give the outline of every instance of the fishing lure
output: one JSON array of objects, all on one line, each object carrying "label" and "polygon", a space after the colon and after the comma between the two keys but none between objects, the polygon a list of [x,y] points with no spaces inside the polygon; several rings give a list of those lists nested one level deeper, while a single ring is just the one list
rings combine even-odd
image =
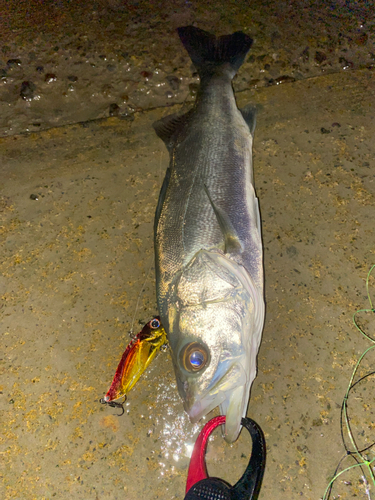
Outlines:
[{"label": "fishing lure", "polygon": [[[126,402],[127,394],[133,387],[150,364],[160,349],[167,345],[167,336],[165,331],[160,322],[160,317],[155,317],[145,325],[141,331],[133,338],[125,350],[118,366],[112,383],[105,397],[99,400],[101,404],[106,404],[112,407],[121,408],[122,412],[119,416],[123,415],[125,411],[123,405]],[[121,402],[117,402],[121,397],[125,399]]]}]

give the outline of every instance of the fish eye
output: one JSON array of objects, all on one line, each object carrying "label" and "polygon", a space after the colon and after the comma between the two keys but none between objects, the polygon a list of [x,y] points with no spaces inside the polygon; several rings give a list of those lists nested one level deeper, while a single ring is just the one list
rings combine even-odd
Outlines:
[{"label": "fish eye", "polygon": [[160,327],[160,321],[156,318],[154,318],[154,319],[150,321],[150,326],[152,329],[156,329]]},{"label": "fish eye", "polygon": [[197,372],[203,369],[208,364],[209,358],[207,348],[203,345],[197,342],[193,342],[185,346],[180,355],[183,366],[187,371],[192,372]]}]

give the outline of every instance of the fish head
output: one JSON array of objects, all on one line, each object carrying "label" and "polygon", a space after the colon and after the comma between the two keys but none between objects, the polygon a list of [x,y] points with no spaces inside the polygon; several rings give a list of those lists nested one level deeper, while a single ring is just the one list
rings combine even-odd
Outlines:
[{"label": "fish head", "polygon": [[218,251],[200,250],[175,280],[168,311],[169,338],[179,392],[184,402],[184,407],[192,422],[196,422],[218,405],[222,414],[226,414],[225,437],[228,442],[236,441],[241,427],[241,420],[246,414],[251,384],[256,375],[256,358],[259,346],[264,314],[264,301],[244,268]]}]

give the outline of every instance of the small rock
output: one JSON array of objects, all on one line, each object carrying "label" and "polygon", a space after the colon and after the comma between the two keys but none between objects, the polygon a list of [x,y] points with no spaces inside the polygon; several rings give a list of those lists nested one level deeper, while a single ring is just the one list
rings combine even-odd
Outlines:
[{"label": "small rock", "polygon": [[56,81],[57,78],[55,74],[51,73],[47,73],[44,78],[45,82],[50,83],[54,81]]},{"label": "small rock", "polygon": [[24,100],[32,100],[34,96],[34,92],[36,88],[36,87],[32,82],[28,81],[24,81],[21,86],[20,95]]},{"label": "small rock", "polygon": [[324,52],[317,51],[315,54],[315,60],[318,64],[322,64],[327,58],[326,54],[322,53]]},{"label": "small rock", "polygon": [[367,43],[368,37],[367,33],[363,33],[355,39],[355,43],[360,46],[365,45]]},{"label": "small rock", "polygon": [[74,75],[70,75],[67,77],[69,81],[74,82],[78,81],[78,77]]},{"label": "small rock", "polygon": [[190,83],[189,86],[189,90],[191,95],[193,96],[197,94],[199,88],[199,84],[197,83]]},{"label": "small rock", "polygon": [[111,103],[109,107],[109,116],[111,117],[120,115],[119,114],[120,107],[115,103]]},{"label": "small rock", "polygon": [[346,70],[347,69],[352,69],[354,66],[353,62],[347,60],[343,57],[340,57],[339,60],[340,66],[341,64],[342,69]]},{"label": "small rock", "polygon": [[44,67],[42,66],[37,66],[36,68],[36,72],[37,70],[40,74],[41,73],[44,71]]},{"label": "small rock", "polygon": [[278,85],[285,83],[291,83],[295,81],[295,78],[288,75],[282,75],[274,80],[275,84]]},{"label": "small rock", "polygon": [[165,94],[168,99],[172,98],[173,96],[173,92],[171,91],[167,91]]},{"label": "small rock", "polygon": [[30,197],[31,200],[33,200],[37,201],[39,198],[40,197],[36,194],[31,194]]},{"label": "small rock", "polygon": [[113,88],[112,85],[107,83],[107,84],[102,85],[101,91],[103,95],[105,95],[107,97],[111,96],[113,92]]},{"label": "small rock", "polygon": [[110,64],[108,65],[107,66],[107,70],[112,72],[115,71],[116,67],[115,65]]},{"label": "small rock", "polygon": [[153,73],[148,71],[143,71],[140,73],[142,77],[144,77],[146,81],[150,80],[153,76]]},{"label": "small rock", "polygon": [[320,129],[322,134],[329,134],[331,131],[323,127]]},{"label": "small rock", "polygon": [[176,91],[179,89],[180,85],[180,80],[178,77],[171,75],[166,77],[169,84],[172,89],[172,90]]},{"label": "small rock", "polygon": [[16,67],[21,66],[21,62],[20,59],[9,59],[7,62],[7,66],[8,68],[12,68]]},{"label": "small rock", "polygon": [[331,126],[333,127],[337,127],[340,128],[341,126],[341,124],[337,122],[334,122],[334,124],[333,122]]},{"label": "small rock", "polygon": [[310,55],[309,52],[309,47],[306,47],[302,52],[300,57],[301,57],[303,62],[308,62],[309,60]]},{"label": "small rock", "polygon": [[259,84],[260,80],[258,79],[251,79],[248,83],[250,87],[256,88]]}]

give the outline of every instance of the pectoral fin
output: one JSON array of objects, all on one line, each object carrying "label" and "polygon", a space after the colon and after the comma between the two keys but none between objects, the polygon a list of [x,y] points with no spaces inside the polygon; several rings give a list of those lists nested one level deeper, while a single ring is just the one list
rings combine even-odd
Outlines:
[{"label": "pectoral fin", "polygon": [[227,214],[219,207],[214,203],[209,193],[206,185],[204,185],[204,188],[215,214],[224,238],[225,246],[224,253],[241,253],[244,249],[235,229],[232,224]]}]

